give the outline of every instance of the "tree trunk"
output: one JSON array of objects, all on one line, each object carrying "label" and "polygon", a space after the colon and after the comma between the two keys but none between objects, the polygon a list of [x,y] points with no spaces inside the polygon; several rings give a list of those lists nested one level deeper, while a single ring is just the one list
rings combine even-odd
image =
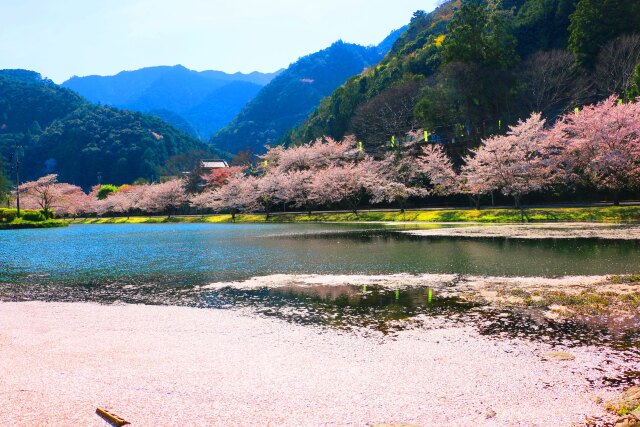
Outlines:
[{"label": "tree trunk", "polygon": [[619,206],[620,204],[620,193],[619,191],[615,191],[613,194],[613,205],[615,206]]},{"label": "tree trunk", "polygon": [[472,207],[475,207],[475,209],[479,210],[480,206],[480,197],[478,196],[470,196],[472,195],[468,196]]}]

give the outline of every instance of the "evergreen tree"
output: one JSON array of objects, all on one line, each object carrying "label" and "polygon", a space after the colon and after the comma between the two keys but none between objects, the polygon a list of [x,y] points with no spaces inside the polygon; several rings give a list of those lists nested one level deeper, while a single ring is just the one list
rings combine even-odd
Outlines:
[{"label": "evergreen tree", "polygon": [[469,2],[465,3],[453,17],[448,27],[448,34],[444,40],[442,55],[445,64],[455,62],[471,63],[505,69],[517,62],[518,58],[516,52],[517,41],[513,33],[513,12],[501,9],[499,2],[491,1],[485,6]]},{"label": "evergreen tree", "polygon": [[586,66],[592,66],[600,49],[606,42],[619,35],[633,32],[640,22],[640,7],[632,1],[626,0],[579,0],[575,11],[570,17],[569,31],[570,29],[569,47],[576,57],[577,62]]}]

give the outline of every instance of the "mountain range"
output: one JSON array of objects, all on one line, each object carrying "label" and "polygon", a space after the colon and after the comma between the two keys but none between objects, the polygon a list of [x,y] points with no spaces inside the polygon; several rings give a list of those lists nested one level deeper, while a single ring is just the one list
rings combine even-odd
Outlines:
[{"label": "mountain range", "polygon": [[299,126],[287,134],[286,144],[304,143],[324,135],[339,138],[354,133],[370,152],[381,152],[389,149],[391,139],[404,136],[406,132],[420,128],[429,131],[429,141],[445,143],[452,152],[462,153],[493,134],[505,132],[507,126],[527,117],[533,111],[542,112],[547,120],[554,121],[559,115],[615,94],[624,99],[634,98],[640,83],[640,2],[621,0],[505,0],[501,2],[449,0],[430,13],[416,12],[407,28],[393,45],[387,56],[375,66],[349,79],[321,102],[320,106]]},{"label": "mountain range", "polygon": [[615,94],[626,101],[640,95],[640,3],[621,0],[505,0],[499,3],[489,1],[449,0],[430,13],[416,11],[407,27],[394,31],[379,45],[365,47],[340,41],[300,59],[276,73],[227,74],[219,71],[195,72],[180,66],[154,67],[107,76],[73,77],[60,87],[29,70],[0,70],[0,162],[6,170],[17,146],[24,147],[24,178],[33,178],[49,172],[58,172],[61,178],[87,187],[100,180],[123,184],[139,178],[150,180],[192,168],[201,157],[215,155],[229,159],[236,153],[246,160],[264,151],[264,145],[305,143],[324,135],[338,139],[354,133],[369,153],[380,155],[389,150],[393,140],[421,127],[429,142],[443,143],[451,154],[463,154],[491,135],[504,133],[508,126],[538,110],[551,123],[564,113]]},{"label": "mountain range", "polygon": [[252,100],[248,102],[231,122],[212,137],[210,141],[214,146],[222,150],[234,153],[245,151],[260,153],[264,151],[266,145],[273,145],[279,143],[288,131],[306,119],[311,112],[317,108],[323,98],[329,95],[349,78],[362,72],[367,68],[378,63],[406,28],[402,28],[392,32],[379,45],[366,47],[339,41],[327,48],[299,59],[283,71],[261,90]]},{"label": "mountain range", "polygon": [[94,103],[153,114],[205,141],[216,131],[228,123],[237,113],[263,86],[271,81],[279,72],[271,73],[254,72],[247,74],[238,73],[230,74],[219,71],[192,71],[181,65],[151,67],[130,71],[124,71],[112,76],[99,76],[73,77],[62,83],[63,87],[72,89]]}]

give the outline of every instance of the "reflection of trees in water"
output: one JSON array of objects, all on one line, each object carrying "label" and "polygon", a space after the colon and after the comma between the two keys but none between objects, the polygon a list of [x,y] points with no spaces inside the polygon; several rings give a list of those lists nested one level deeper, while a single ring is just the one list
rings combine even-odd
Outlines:
[{"label": "reflection of trees in water", "polygon": [[407,325],[397,322],[421,314],[441,315],[465,311],[475,305],[449,297],[438,297],[431,288],[390,289],[372,285],[357,286],[349,285],[338,285],[334,286],[321,285],[317,286],[293,286],[278,288],[265,288],[254,290],[243,290],[227,288],[220,291],[221,297],[231,304],[251,307],[263,315],[278,317],[295,323],[312,324],[348,329],[355,327],[367,327],[384,332],[394,329],[400,329]]}]

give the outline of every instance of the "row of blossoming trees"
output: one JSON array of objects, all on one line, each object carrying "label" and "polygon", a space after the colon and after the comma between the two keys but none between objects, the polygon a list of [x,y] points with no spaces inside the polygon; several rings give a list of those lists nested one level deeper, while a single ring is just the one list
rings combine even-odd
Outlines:
[{"label": "row of blossoming trees", "polygon": [[48,175],[36,181],[23,184],[20,188],[25,207],[38,208],[64,215],[97,214],[172,213],[188,204],[202,211],[228,212],[234,215],[239,212],[261,211],[269,215],[275,207],[280,205],[308,211],[322,207],[346,206],[355,213],[365,199],[372,203],[396,204],[403,210],[409,199],[430,196],[466,195],[478,205],[481,197],[494,191],[512,197],[518,207],[523,196],[531,193],[585,186],[611,192],[616,205],[621,191],[637,191],[640,186],[640,103],[622,103],[612,97],[599,104],[586,107],[560,118],[553,126],[545,126],[545,120],[537,113],[511,127],[505,135],[497,135],[484,140],[480,146],[454,164],[441,145],[425,143],[423,132],[411,132],[401,146],[394,147],[383,158],[375,159],[363,151],[362,144],[350,136],[339,142],[326,138],[309,144],[287,148],[273,146],[262,156],[258,167],[249,170],[239,167],[216,170],[204,178],[202,193],[187,194],[183,181],[175,180],[157,184],[124,186],[101,199],[97,197],[99,186],[87,195],[78,186],[56,182],[56,175]]}]

